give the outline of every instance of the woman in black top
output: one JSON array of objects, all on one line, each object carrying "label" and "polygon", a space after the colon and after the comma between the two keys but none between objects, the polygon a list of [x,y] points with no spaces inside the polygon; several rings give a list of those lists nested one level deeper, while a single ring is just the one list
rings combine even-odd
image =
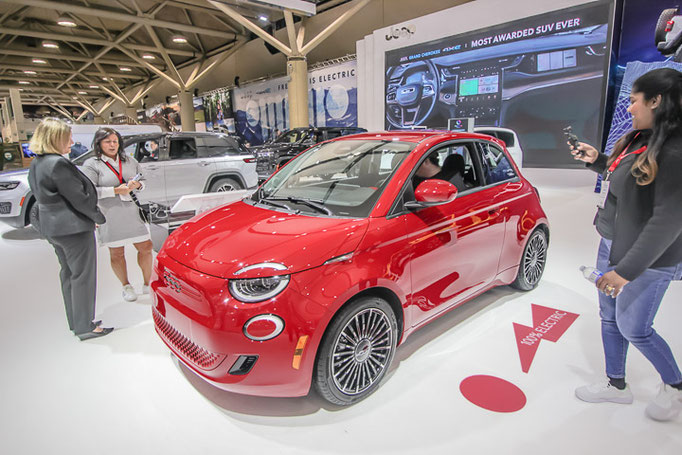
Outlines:
[{"label": "woman in black top", "polygon": [[602,190],[595,225],[602,238],[598,253],[597,266],[604,274],[598,281],[602,339],[605,353],[607,381],[575,389],[578,398],[590,402],[632,403],[633,396],[625,381],[625,362],[629,342],[638,348],[657,370],[663,381],[659,394],[646,408],[647,415],[656,420],[669,420],[675,418],[682,408],[682,375],[669,346],[653,328],[653,320],[670,281],[682,276],[682,125],[682,72],[667,68],[650,71],[636,80],[632,88],[628,111],[632,116],[633,130],[617,142],[610,157],[600,153],[593,147],[582,142],[572,152],[574,158],[586,162],[588,168],[603,174]]},{"label": "woman in black top", "polygon": [[103,224],[106,220],[98,208],[96,190],[90,180],[67,158],[72,144],[71,127],[59,119],[47,118],[38,125],[30,143],[31,150],[37,155],[31,164],[28,177],[31,189],[37,200],[39,217],[39,230],[54,248],[61,267],[60,276],[63,297],[69,328],[82,340],[104,336],[114,329],[101,327],[98,322],[93,322],[95,314],[97,249],[94,234],[95,224]]}]

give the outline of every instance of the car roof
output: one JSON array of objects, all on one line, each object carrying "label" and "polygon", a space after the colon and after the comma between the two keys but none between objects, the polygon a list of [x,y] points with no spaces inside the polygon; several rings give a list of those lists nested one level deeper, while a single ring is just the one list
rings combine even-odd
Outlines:
[{"label": "car roof", "polygon": [[344,136],[334,140],[383,140],[398,141],[418,143],[428,139],[437,138],[442,138],[446,140],[465,139],[479,139],[491,140],[491,136],[473,133],[458,132],[439,130],[422,130],[400,131],[389,131],[361,133],[348,136]]}]

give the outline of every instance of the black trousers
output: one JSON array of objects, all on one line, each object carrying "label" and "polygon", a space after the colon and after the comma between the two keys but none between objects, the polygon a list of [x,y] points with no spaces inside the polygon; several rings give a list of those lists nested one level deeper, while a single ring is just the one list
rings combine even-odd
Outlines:
[{"label": "black trousers", "polygon": [[48,237],[48,241],[54,248],[61,267],[60,276],[63,298],[69,327],[77,336],[91,331],[96,327],[93,323],[95,312],[97,265],[96,256],[96,247],[94,231],[69,235]]}]

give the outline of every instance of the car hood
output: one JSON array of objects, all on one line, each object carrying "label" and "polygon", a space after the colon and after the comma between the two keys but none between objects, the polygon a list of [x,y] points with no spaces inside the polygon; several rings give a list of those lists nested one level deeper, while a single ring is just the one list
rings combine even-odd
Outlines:
[{"label": "car hood", "polygon": [[366,219],[329,218],[279,212],[254,206],[240,201],[210,211],[185,223],[168,238],[163,248],[165,253],[173,259],[190,268],[210,275],[225,278],[236,278],[235,273],[244,267],[264,263],[277,263],[285,265],[287,270],[277,271],[270,269],[253,269],[239,274],[238,278],[279,275],[294,273],[321,265],[332,258],[354,251],[367,229],[368,223]]},{"label": "car hood", "polygon": [[27,181],[28,177],[28,169],[19,169],[21,170],[5,171],[0,173],[0,180],[12,180]]}]

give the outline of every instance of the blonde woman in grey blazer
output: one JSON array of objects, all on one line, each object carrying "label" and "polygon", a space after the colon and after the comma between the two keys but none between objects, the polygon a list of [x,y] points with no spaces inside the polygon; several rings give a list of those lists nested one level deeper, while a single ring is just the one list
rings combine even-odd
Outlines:
[{"label": "blonde woman in grey blazer", "polygon": [[137,251],[137,261],[143,276],[142,294],[148,294],[152,265],[152,244],[148,228],[138,215],[138,208],[131,196],[131,191],[140,191],[144,189],[142,182],[133,180],[142,171],[139,164],[133,157],[125,155],[121,135],[112,128],[101,128],[96,132],[93,142],[93,147],[96,156],[89,159],[83,164],[83,171],[96,186],[99,206],[107,219],[107,224],[98,227],[98,240],[109,248],[112,269],[122,285],[122,295],[125,301],[135,301],[138,296],[129,281],[124,251],[126,245],[133,245]]},{"label": "blonde woman in grey blazer", "polygon": [[98,322],[93,322],[95,314],[97,250],[94,234],[95,224],[105,225],[105,218],[98,208],[96,191],[90,180],[67,158],[72,143],[70,126],[61,120],[48,117],[38,125],[31,140],[30,148],[37,155],[31,164],[28,178],[31,189],[37,200],[39,218],[38,229],[54,248],[61,267],[60,278],[64,302],[69,328],[82,340],[104,336],[114,329],[101,327]]}]

